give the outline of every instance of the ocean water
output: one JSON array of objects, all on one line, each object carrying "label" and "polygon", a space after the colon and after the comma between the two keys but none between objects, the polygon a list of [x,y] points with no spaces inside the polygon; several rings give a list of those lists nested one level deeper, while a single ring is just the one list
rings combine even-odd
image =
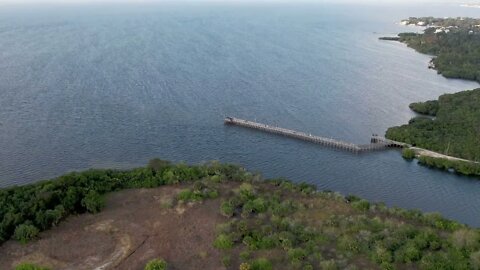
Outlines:
[{"label": "ocean water", "polygon": [[57,176],[70,171],[91,168],[126,168],[141,166],[154,157],[191,163],[213,160],[242,164],[251,171],[261,171],[265,177],[284,177],[316,184],[320,188],[358,195],[372,201],[383,201],[390,205],[439,212],[448,217],[475,226],[480,226],[480,180],[429,169],[403,160],[396,150],[357,155],[290,139],[223,125],[223,118],[227,115],[253,120],[359,143],[368,143],[371,133],[383,134],[388,127],[405,123],[415,115],[407,108],[410,102],[433,99],[442,94],[479,87],[477,83],[458,80],[448,80],[427,69],[430,57],[419,54],[400,43],[379,41],[377,37],[420,29],[396,25],[399,20],[411,16],[475,16],[478,10],[449,5],[417,6],[302,4],[183,3],[179,4],[152,4],[33,6],[0,6],[0,186],[21,185]]}]

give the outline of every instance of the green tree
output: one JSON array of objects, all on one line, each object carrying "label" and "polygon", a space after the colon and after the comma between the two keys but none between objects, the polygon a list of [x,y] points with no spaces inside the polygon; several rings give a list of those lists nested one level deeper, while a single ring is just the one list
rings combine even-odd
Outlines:
[{"label": "green tree", "polygon": [[165,260],[161,259],[154,259],[150,261],[149,261],[145,267],[144,269],[147,270],[166,270],[167,268],[167,263]]},{"label": "green tree", "polygon": [[33,239],[37,237],[39,233],[39,230],[34,225],[28,224],[23,224],[18,226],[17,226],[14,233],[14,238],[24,244]]},{"label": "green tree", "polygon": [[102,196],[97,192],[92,190],[88,192],[86,196],[82,199],[82,205],[88,212],[93,213],[97,213],[101,211],[105,204],[104,197]]}]

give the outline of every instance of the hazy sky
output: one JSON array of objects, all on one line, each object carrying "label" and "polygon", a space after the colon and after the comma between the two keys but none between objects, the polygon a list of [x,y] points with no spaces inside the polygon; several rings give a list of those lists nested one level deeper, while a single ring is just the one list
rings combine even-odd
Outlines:
[{"label": "hazy sky", "polygon": [[480,2],[480,1],[450,0],[174,0],[176,1],[168,0],[0,0],[0,3],[18,4],[25,3],[91,3],[95,3],[110,2],[108,3],[123,2],[141,3],[148,2],[166,2],[164,1],[173,2],[240,2],[301,2],[336,3],[377,3],[381,4],[396,3],[430,3],[434,2],[443,3],[449,2],[450,3],[465,3]]}]

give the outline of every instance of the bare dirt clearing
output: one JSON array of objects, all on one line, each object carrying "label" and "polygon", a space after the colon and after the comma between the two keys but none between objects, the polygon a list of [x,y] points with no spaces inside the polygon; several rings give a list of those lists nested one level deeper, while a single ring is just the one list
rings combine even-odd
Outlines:
[{"label": "bare dirt clearing", "polygon": [[9,241],[0,247],[0,269],[11,269],[20,262],[31,262],[57,269],[142,269],[149,260],[160,257],[168,261],[170,269],[223,269],[220,253],[211,245],[215,238],[215,225],[224,221],[223,217],[215,210],[219,209],[220,199],[206,200],[202,202],[186,204],[175,204],[175,195],[181,190],[183,186],[165,186],[160,188],[148,189],[127,190],[108,194],[106,208],[96,215],[84,214],[68,218],[57,227],[41,234],[39,240],[23,245],[15,241]]}]

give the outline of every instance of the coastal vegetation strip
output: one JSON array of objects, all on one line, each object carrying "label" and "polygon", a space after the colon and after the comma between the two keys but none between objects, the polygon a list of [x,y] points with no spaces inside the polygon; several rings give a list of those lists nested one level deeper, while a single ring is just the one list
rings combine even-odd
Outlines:
[{"label": "coastal vegetation strip", "polygon": [[[77,222],[89,217],[89,230],[100,230],[108,232],[108,237],[125,234],[127,239],[132,239],[117,222],[132,224],[126,227],[138,228],[129,233],[137,233],[139,226],[152,226],[160,229],[165,221],[178,229],[195,222],[197,237],[213,234],[210,246],[218,251],[217,261],[228,269],[405,269],[477,269],[480,265],[480,231],[443,218],[436,214],[423,214],[419,211],[396,208],[387,208],[383,203],[371,203],[353,196],[345,197],[337,193],[316,191],[315,187],[307,184],[296,184],[283,179],[262,180],[261,176],[252,174],[238,166],[213,162],[202,165],[173,164],[158,159],[151,161],[147,167],[127,171],[105,170],[94,170],[62,176],[57,179],[24,186],[0,190],[0,213],[3,218],[1,225],[3,241],[13,237],[25,243],[17,252],[1,251],[2,262],[28,263],[24,257],[10,257],[28,253],[39,237],[54,237],[57,231],[65,233],[63,222],[68,216],[91,212],[97,215],[81,215],[76,218]],[[161,257],[173,268],[192,269],[213,253],[199,250],[194,259],[183,260],[155,250],[159,246],[150,244],[141,231],[142,240],[131,244],[125,254],[135,254],[143,259],[130,262],[123,260],[119,267],[141,269],[151,260]],[[158,209],[164,213],[162,217],[147,216],[146,225],[132,213],[125,213],[121,218],[92,224],[93,219],[108,218],[102,216],[102,210],[114,202],[122,212],[131,205],[142,201],[141,197],[131,198],[132,188],[147,188],[160,190],[153,195],[145,190],[135,193],[139,196],[153,197],[156,201],[163,201],[162,196],[167,200],[160,205],[152,204],[145,211]],[[161,246],[191,245],[191,242],[169,237]],[[153,231],[151,237],[158,237],[162,234],[179,237],[185,235],[183,228],[181,232]],[[205,223],[202,216],[189,217],[194,213],[209,216],[208,221],[216,225],[200,226]],[[153,249],[141,256],[140,248],[145,242]],[[63,250],[86,244],[70,242],[62,246]],[[54,269],[59,262],[46,260],[45,266]],[[55,226],[47,235],[38,232],[46,230]],[[114,196],[113,190],[121,192],[122,196]],[[13,247],[4,243],[0,249]],[[72,263],[63,260],[64,267]],[[82,232],[87,229],[76,227]],[[84,241],[84,236],[76,241]],[[80,260],[85,260],[80,256],[75,256]],[[125,220],[129,215],[132,220]]]},{"label": "coastal vegetation strip", "polygon": [[469,161],[480,162],[480,89],[476,89],[452,94],[447,94],[440,96],[438,100],[411,104],[409,107],[421,115],[410,120],[408,124],[396,127],[389,128],[386,133],[386,137],[390,139],[405,142],[413,146],[428,149],[439,153],[446,156],[439,155],[435,156],[425,153],[423,154],[438,158],[449,156],[461,158],[455,161]]},{"label": "coastal vegetation strip", "polygon": [[380,39],[399,41],[405,43],[410,47],[420,52],[434,56],[430,67],[436,69],[439,73],[448,78],[457,78],[477,81],[480,82],[480,19],[468,18],[440,18],[428,17],[416,18],[413,17],[401,22],[407,25],[411,24],[428,27],[421,33],[402,33],[395,37],[385,37]]}]

